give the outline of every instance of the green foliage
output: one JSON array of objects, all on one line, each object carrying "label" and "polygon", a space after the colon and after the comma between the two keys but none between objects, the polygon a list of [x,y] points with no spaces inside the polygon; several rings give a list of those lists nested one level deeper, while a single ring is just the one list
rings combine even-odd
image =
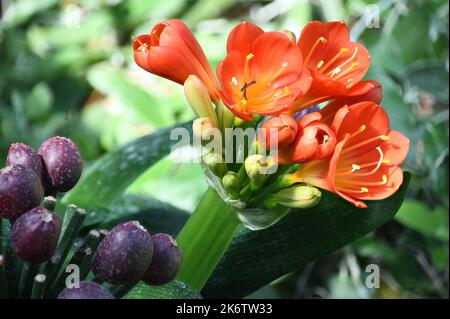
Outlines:
[{"label": "green foliage", "polygon": [[[244,296],[281,275],[291,272],[250,296],[291,297],[448,297],[448,211],[449,207],[448,166],[449,154],[448,87],[448,2],[444,0],[427,0],[377,1],[380,12],[380,28],[366,28],[364,14],[367,6],[375,2],[367,0],[292,1],[283,5],[270,1],[246,1],[234,0],[212,1],[150,0],[96,1],[16,0],[3,4],[0,25],[0,154],[3,159],[11,142],[21,141],[36,147],[47,137],[61,135],[73,138],[81,148],[86,168],[79,186],[64,198],[65,203],[73,202],[87,206],[97,213],[86,222],[99,227],[109,227],[125,219],[138,219],[153,232],[162,231],[177,234],[195,205],[207,188],[200,167],[193,165],[178,165],[165,158],[170,148],[165,128],[189,121],[194,117],[178,85],[155,77],[134,66],[131,47],[132,36],[149,30],[158,21],[174,17],[182,18],[194,31],[214,67],[223,58],[227,33],[236,22],[246,19],[258,23],[266,30],[290,29],[298,35],[300,28],[310,20],[343,19],[352,26],[352,34],[371,51],[371,67],[367,76],[382,83],[384,95],[382,104],[390,116],[392,127],[405,133],[411,141],[411,149],[404,167],[414,175],[406,200],[394,220],[333,254],[328,253],[359,237],[388,220],[394,214],[389,210],[378,214],[365,212],[355,217],[351,208],[341,213],[350,220],[371,216],[362,229],[340,238],[338,232],[329,234],[335,241],[325,242],[321,249],[305,248],[304,235],[333,225],[326,223],[308,227],[302,221],[308,217],[313,221],[327,214],[316,216],[309,211],[292,214],[271,232],[240,233],[205,289],[206,295]],[[380,264],[384,275],[381,289],[370,291],[353,275],[370,263]],[[253,268],[245,271],[249,278],[228,278],[225,272],[248,263]],[[278,236],[281,249],[266,254],[267,236]],[[144,293],[144,295],[189,296],[171,292],[171,287]],[[249,241],[255,247],[251,252],[244,249],[243,241]],[[287,239],[300,242],[293,248],[286,243]],[[320,256],[319,261],[304,264]],[[326,236],[317,232],[318,240]],[[176,291],[182,283],[174,283]],[[241,291],[238,279],[243,283]]]},{"label": "green foliage", "polygon": [[200,299],[201,297],[197,292],[182,282],[177,280],[175,280],[170,283],[160,286],[149,286],[142,283],[139,284],[124,297],[124,299]]},{"label": "green foliage", "polygon": [[322,200],[318,206],[304,210],[293,211],[277,224],[267,229],[259,231],[244,230],[236,236],[227,252],[211,277],[203,291],[204,297],[221,298],[239,298],[244,297],[261,287],[307,263],[313,261],[346,245],[367,234],[390,220],[396,213],[406,193],[411,175],[406,173],[404,183],[395,195],[385,200],[370,202],[367,209],[359,209],[335,195],[324,191]]}]

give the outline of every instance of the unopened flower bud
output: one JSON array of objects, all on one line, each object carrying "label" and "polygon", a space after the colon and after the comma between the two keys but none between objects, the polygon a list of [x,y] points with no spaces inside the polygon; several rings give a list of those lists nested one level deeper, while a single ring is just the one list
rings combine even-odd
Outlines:
[{"label": "unopened flower bud", "polygon": [[217,176],[222,178],[226,172],[227,170],[227,165],[225,164],[223,159],[219,154],[211,152],[204,156],[202,158],[203,163]]},{"label": "unopened flower bud", "polygon": [[232,198],[236,198],[239,197],[240,187],[240,181],[238,176],[235,172],[231,171],[228,171],[224,176],[222,180],[222,182],[223,186],[226,191]]},{"label": "unopened flower bud", "polygon": [[48,261],[54,253],[60,235],[62,222],[61,217],[53,212],[42,207],[39,206],[24,214],[17,219],[13,225],[11,232],[11,239],[12,247],[16,255],[24,261],[36,264]]},{"label": "unopened flower bud", "polygon": [[[294,140],[298,131],[298,124],[292,116],[285,114],[281,114],[271,118],[264,122],[261,127],[260,132],[265,132],[265,139],[266,149],[269,150],[273,144],[277,142],[278,148],[283,148],[291,144]],[[275,129],[277,132],[276,136],[272,136],[272,133]],[[264,136],[264,134],[261,135]]]},{"label": "unopened flower bud", "polygon": [[58,299],[115,299],[111,292],[99,284],[91,281],[81,281],[78,288],[76,287],[70,288],[66,288],[58,295]]},{"label": "unopened flower bud", "polygon": [[208,117],[214,122],[214,126],[217,127],[218,123],[216,114],[213,108],[211,100],[206,87],[202,81],[198,77],[194,75],[189,75],[184,84],[184,92],[187,100],[190,105],[194,111],[200,118],[204,118]]},{"label": "unopened flower bud", "polygon": [[201,117],[203,118],[198,118],[193,121],[193,132],[194,136],[195,136],[202,141],[208,141],[214,138],[217,134],[218,130],[216,125],[214,121],[210,118],[206,117]]},{"label": "unopened flower bud", "polygon": [[280,149],[278,156],[279,164],[298,163],[303,163],[309,161],[325,158],[333,153],[336,143],[336,137],[332,129],[327,125],[321,121],[322,116],[317,111],[303,116],[298,123],[299,131],[295,139],[289,147],[284,149]]},{"label": "unopened flower bud", "polygon": [[217,104],[216,110],[218,119],[219,126],[222,130],[224,133],[226,128],[228,128],[232,127],[234,120],[234,115],[230,110],[230,109],[225,106],[221,100],[219,100]]},{"label": "unopened flower bud", "polygon": [[153,244],[150,235],[145,228],[136,221],[131,221],[120,224],[111,230],[98,247],[92,261],[92,272],[99,278],[111,284],[122,284],[134,281],[139,279],[149,267],[152,259],[153,251]]},{"label": "unopened flower bud", "polygon": [[321,198],[321,194],[320,190],[314,187],[306,186],[294,186],[279,191],[271,196],[267,202],[272,204],[276,203],[286,207],[304,209],[312,207],[318,204]]},{"label": "unopened flower bud", "polygon": [[254,184],[254,185],[258,187],[262,185],[267,178],[267,174],[271,165],[270,160],[265,156],[259,154],[255,154],[246,158],[244,163],[247,174],[250,179]]},{"label": "unopened flower bud", "polygon": [[170,235],[161,233],[153,236],[152,237],[154,248],[152,261],[150,266],[146,271],[142,278],[144,282],[150,285],[162,285],[168,283],[176,277],[181,266],[182,260],[182,253],[175,240]]}]

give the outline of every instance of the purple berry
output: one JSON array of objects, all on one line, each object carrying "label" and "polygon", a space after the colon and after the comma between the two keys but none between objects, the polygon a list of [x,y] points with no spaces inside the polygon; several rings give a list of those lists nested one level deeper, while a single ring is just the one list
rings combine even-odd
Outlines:
[{"label": "purple berry", "polygon": [[44,164],[44,178],[47,190],[51,192],[55,191],[62,192],[66,192],[74,187],[80,178],[82,171],[82,159],[77,146],[72,140],[62,137],[53,137],[46,140],[40,147],[38,152],[42,157]]},{"label": "purple berry", "polygon": [[54,253],[60,236],[62,220],[60,216],[40,206],[39,206],[24,214],[17,219],[13,225],[11,232],[11,241],[12,247],[17,256],[23,260],[32,263],[41,263],[49,260]]},{"label": "purple berry", "polygon": [[24,213],[37,206],[38,206],[44,194],[44,192],[41,181],[32,169],[19,165],[12,166],[8,166],[1,170],[0,171],[0,217],[14,220]]},{"label": "purple berry", "polygon": [[153,256],[151,264],[142,278],[144,282],[150,285],[160,285],[168,283],[175,278],[180,268],[182,260],[182,253],[175,240],[170,235],[161,233],[152,236],[153,246],[154,244]]},{"label": "purple berry", "polygon": [[92,270],[95,275],[106,282],[113,284],[121,284],[139,280],[151,263],[153,252],[153,245],[151,237],[145,228],[140,225],[138,221],[132,221],[120,224],[111,230],[98,247],[92,261]]},{"label": "purple berry", "polygon": [[16,144],[11,144],[7,158],[6,164],[9,166],[17,165],[21,165],[29,168],[33,170],[40,179],[42,175],[42,159],[40,155],[31,147],[25,144],[21,143],[14,143]]},{"label": "purple berry", "polygon": [[66,288],[59,294],[58,299],[115,299],[113,295],[105,288],[97,283],[90,281],[81,281],[78,288]]}]

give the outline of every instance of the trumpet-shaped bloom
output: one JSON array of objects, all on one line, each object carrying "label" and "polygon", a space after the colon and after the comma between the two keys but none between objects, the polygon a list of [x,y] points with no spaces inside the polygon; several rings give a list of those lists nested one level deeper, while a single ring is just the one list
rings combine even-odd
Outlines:
[{"label": "trumpet-shaped bloom", "polygon": [[168,79],[180,84],[184,83],[188,76],[192,74],[196,76],[204,83],[208,90],[211,99],[215,102],[219,101],[220,96],[218,83],[202,49],[192,33],[182,21],[176,19],[166,20],[155,25],[149,34],[143,34],[134,38],[133,42],[134,58],[137,64],[144,69],[154,74]]},{"label": "trumpet-shaped bloom", "polygon": [[323,108],[319,111],[322,115],[322,119],[327,125],[331,125],[334,118],[339,109],[346,105],[352,105],[361,102],[366,102],[370,101],[375,103],[379,105],[381,102],[383,97],[382,93],[381,84],[376,81],[372,80],[368,80],[366,83],[368,89],[363,94],[354,96],[346,96],[334,99]]},{"label": "trumpet-shaped bloom", "polygon": [[303,69],[303,59],[300,49],[284,34],[280,32],[271,32],[265,33],[257,26],[244,22],[233,29],[228,38],[227,47],[228,54],[224,60],[218,65],[217,74],[222,87],[222,99],[225,105],[237,116],[245,120],[252,120],[252,114],[267,115],[277,115],[290,108],[296,99],[308,90],[312,79],[309,72]]},{"label": "trumpet-shaped bloom", "polygon": [[290,113],[294,113],[303,108],[340,96],[349,96],[360,95],[370,88],[368,82],[360,82],[369,67],[370,61],[370,57],[368,52],[365,47],[355,42],[350,41],[349,32],[347,27],[344,22],[325,22],[313,21],[303,28],[298,44],[303,56],[305,65],[311,72],[313,79],[313,83],[310,90],[302,97],[297,101]]},{"label": "trumpet-shaped bloom", "polygon": [[303,163],[309,161],[322,159],[330,155],[333,151],[336,144],[336,138],[334,133],[329,126],[322,122],[321,121],[321,114],[317,112],[313,112],[302,117],[298,123],[298,132],[295,139],[288,147],[280,149],[278,153],[278,160],[280,164],[297,163]]},{"label": "trumpet-shaped bloom", "polygon": [[365,208],[366,204],[361,200],[377,200],[386,198],[396,192],[403,180],[403,173],[400,165],[406,157],[409,147],[409,140],[399,132],[390,130],[388,117],[383,109],[374,102],[361,102],[350,106],[345,105],[336,112],[331,126],[335,133],[338,142],[332,156],[328,158],[307,163],[291,176],[294,181],[308,183],[336,193],[358,207]]}]

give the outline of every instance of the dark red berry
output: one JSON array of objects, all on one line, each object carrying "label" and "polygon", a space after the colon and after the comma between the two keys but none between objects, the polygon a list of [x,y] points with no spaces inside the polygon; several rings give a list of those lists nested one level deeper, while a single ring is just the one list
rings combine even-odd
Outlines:
[{"label": "dark red berry", "polygon": [[62,137],[52,137],[44,142],[40,147],[38,152],[42,157],[44,164],[44,178],[46,187],[48,192],[58,191],[59,192],[66,192],[74,187],[80,178],[82,171],[82,159],[77,146],[72,140]]},{"label": "dark red berry", "polygon": [[90,281],[81,281],[78,288],[66,288],[59,294],[58,299],[115,299],[111,292],[102,286],[97,283]]},{"label": "dark red berry", "polygon": [[93,258],[92,263],[92,272],[99,278],[111,284],[121,284],[139,280],[151,263],[153,252],[153,245],[151,237],[145,228],[140,225],[137,221],[130,221],[119,225],[112,229],[99,245]]},{"label": "dark red berry", "polygon": [[38,206],[44,194],[44,192],[41,181],[32,169],[19,165],[15,165],[13,166],[8,166],[1,170],[0,171],[0,217],[13,220],[33,208]]},{"label": "dark red berry", "polygon": [[182,260],[182,253],[175,240],[170,235],[161,233],[152,236],[153,245],[154,245],[152,262],[142,278],[144,282],[150,285],[160,285],[168,283],[175,278],[180,268]]},{"label": "dark red berry", "polygon": [[17,165],[21,165],[32,169],[40,179],[42,175],[42,159],[40,155],[31,147],[25,144],[21,143],[14,143],[16,144],[11,144],[7,158],[6,164],[9,166]]},{"label": "dark red berry", "polygon": [[39,206],[24,214],[17,219],[13,225],[11,232],[11,241],[12,247],[17,256],[23,260],[32,263],[41,263],[49,260],[54,253],[60,235],[62,220],[60,216],[40,206]]}]

